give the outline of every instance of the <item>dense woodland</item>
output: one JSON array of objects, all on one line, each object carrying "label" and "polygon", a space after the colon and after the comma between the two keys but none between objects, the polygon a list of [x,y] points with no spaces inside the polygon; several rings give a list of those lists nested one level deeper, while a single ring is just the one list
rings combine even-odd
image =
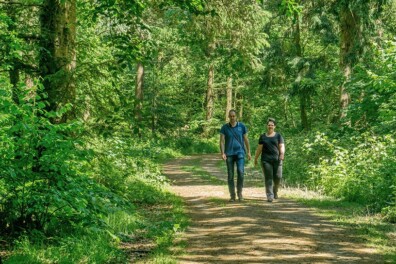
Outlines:
[{"label": "dense woodland", "polygon": [[[124,256],[117,246],[120,241],[132,240],[140,229],[153,230],[158,245],[172,243],[164,238],[185,223],[176,206],[169,210],[169,204],[180,203],[177,198],[161,189],[167,182],[161,174],[160,165],[164,160],[186,154],[218,152],[218,130],[227,119],[226,112],[233,108],[249,129],[249,138],[254,151],[260,134],[264,133],[267,117],[277,119],[277,129],[286,139],[285,185],[302,186],[330,196],[364,205],[370,214],[379,214],[384,222],[396,222],[396,37],[396,1],[392,0],[320,0],[312,1],[290,0],[259,1],[251,0],[133,0],[1,0],[0,9],[0,243],[10,260],[54,261],[61,256],[65,263],[76,263],[91,255],[91,263],[122,263]],[[166,207],[165,220],[156,226],[146,221],[141,210]]]}]

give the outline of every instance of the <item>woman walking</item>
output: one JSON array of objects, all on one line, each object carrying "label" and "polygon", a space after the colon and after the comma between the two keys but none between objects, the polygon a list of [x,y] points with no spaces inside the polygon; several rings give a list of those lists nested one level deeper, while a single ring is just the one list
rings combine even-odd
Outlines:
[{"label": "woman walking", "polygon": [[259,139],[259,144],[255,154],[255,167],[258,162],[258,158],[261,153],[261,165],[263,172],[265,180],[265,187],[267,199],[268,202],[272,202],[273,200],[278,198],[278,191],[280,183],[282,176],[282,165],[284,158],[285,150],[285,146],[283,137],[279,133],[275,132],[276,122],[272,117],[267,120],[267,132],[261,135]]}]

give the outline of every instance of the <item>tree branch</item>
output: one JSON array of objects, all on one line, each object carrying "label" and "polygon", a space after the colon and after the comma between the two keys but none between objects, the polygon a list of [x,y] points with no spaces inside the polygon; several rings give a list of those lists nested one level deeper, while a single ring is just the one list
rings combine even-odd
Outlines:
[{"label": "tree branch", "polygon": [[39,35],[25,34],[18,34],[17,37],[25,40],[37,40],[37,41],[41,39]]}]

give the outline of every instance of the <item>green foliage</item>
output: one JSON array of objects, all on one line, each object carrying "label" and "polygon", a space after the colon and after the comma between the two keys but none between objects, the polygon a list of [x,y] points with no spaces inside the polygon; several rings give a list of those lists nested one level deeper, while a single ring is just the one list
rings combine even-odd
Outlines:
[{"label": "green foliage", "polygon": [[[84,129],[78,122],[65,124],[53,124],[48,121],[48,115],[54,116],[61,113],[48,113],[44,110],[45,102],[36,96],[19,105],[15,105],[6,91],[2,91],[1,119],[2,125],[0,132],[2,141],[0,166],[2,175],[0,182],[1,201],[0,208],[2,230],[7,231],[11,234],[27,234],[19,238],[21,242],[16,244],[14,254],[6,261],[17,264],[22,258],[31,262],[59,261],[59,263],[74,263],[82,261],[95,262],[119,262],[125,260],[117,247],[118,243],[123,240],[129,241],[135,233],[146,232],[149,238],[157,241],[158,252],[164,253],[171,244],[180,226],[185,226],[185,221],[179,200],[162,189],[167,180],[161,175],[158,162],[180,154],[163,143],[159,144],[154,141],[141,142],[129,137],[95,137],[89,139],[83,136]],[[143,214],[148,207],[157,207],[147,214]],[[171,145],[179,144],[175,140]],[[185,148],[182,142],[179,148]]]},{"label": "green foliage", "polygon": [[[381,211],[387,221],[395,221],[396,191],[395,186],[394,133],[396,126],[394,15],[395,1],[367,1],[361,6],[358,1],[230,1],[133,1],[113,0],[109,1],[77,1],[76,71],[73,76],[76,81],[76,121],[63,124],[53,124],[49,121],[60,116],[73,106],[67,105],[57,113],[44,111],[50,98],[40,98],[28,82],[39,80],[37,73],[44,70],[38,59],[44,34],[40,29],[40,0],[24,5],[3,1],[0,6],[0,227],[8,234],[26,234],[16,246],[15,261],[75,263],[80,262],[122,262],[117,246],[120,241],[138,242],[148,238],[158,245],[153,262],[170,261],[167,250],[184,222],[180,201],[162,189],[168,182],[161,174],[159,162],[185,154],[218,152],[218,130],[224,121],[226,78],[233,77],[233,107],[243,111],[242,121],[248,126],[252,146],[256,144],[259,135],[265,132],[265,120],[271,116],[278,120],[277,130],[286,138],[285,183],[300,184],[343,199],[358,202],[377,212]],[[365,38],[358,44],[364,44],[367,51],[354,69],[346,87],[351,96],[344,127],[333,127],[339,111],[339,87],[343,81],[343,74],[339,69],[339,12],[341,4],[347,4],[359,17]],[[134,114],[135,65],[140,61],[144,67],[144,75],[142,120],[138,121]],[[209,64],[214,66],[214,118],[205,122],[205,97]],[[301,134],[302,109],[305,109],[311,131]],[[51,76],[59,83],[68,82],[61,73]],[[201,137],[204,126],[209,132],[206,140]],[[138,138],[131,134],[136,130],[142,131]],[[297,42],[301,47],[301,53],[296,51]]]},{"label": "green foliage", "polygon": [[391,223],[396,223],[396,202],[393,202],[393,206],[388,206],[383,208],[381,212],[383,216],[385,221],[387,221]]},{"label": "green foliage", "polygon": [[186,136],[178,138],[175,143],[174,145],[176,149],[180,151],[181,153],[186,155],[191,154],[197,154],[202,153],[200,154],[209,153],[215,153],[219,151],[218,142],[219,138],[215,137],[208,139],[202,138],[196,135],[189,135],[191,136]]},{"label": "green foliage", "polygon": [[62,112],[54,113],[45,111],[46,102],[33,91],[35,95],[28,97],[27,93],[20,97],[21,104],[17,105],[12,102],[10,96],[6,91],[2,90],[1,99],[1,110],[2,116],[0,133],[2,140],[0,170],[3,185],[0,202],[1,224],[3,230],[10,234],[33,229],[54,234],[72,228],[87,226],[101,226],[102,223],[99,216],[106,213],[112,206],[107,199],[111,195],[107,190],[94,182],[84,174],[89,159],[92,153],[86,150],[79,136],[82,126],[77,122],[65,124],[53,124],[49,122],[49,117],[60,116]]},{"label": "green foliage", "polygon": [[303,185],[327,195],[364,205],[374,212],[382,212],[385,219],[392,222],[395,203],[395,184],[396,160],[393,154],[395,150],[394,135],[378,135],[371,132],[363,133],[349,133],[343,134],[331,132],[323,133],[318,132],[295,136],[287,141],[286,161],[284,165],[285,183],[292,185]]},{"label": "green foliage", "polygon": [[301,12],[303,6],[299,5],[298,1],[292,0],[282,0],[280,6],[280,11],[284,12],[286,15],[291,17],[292,16],[297,12],[297,13]]},{"label": "green foliage", "polygon": [[349,88],[353,97],[356,98],[350,106],[348,117],[352,119],[353,126],[358,129],[364,130],[374,126],[379,133],[387,133],[396,130],[396,122],[395,118],[396,114],[396,77],[396,43],[392,41],[384,43],[383,48],[373,44],[373,54],[369,54],[374,59],[368,64],[359,64],[356,68],[356,72],[353,80],[349,83]]},{"label": "green foliage", "polygon": [[311,187],[324,192],[326,194],[367,205],[375,211],[379,211],[386,206],[392,203],[395,198],[393,190],[395,183],[394,175],[396,170],[396,160],[392,154],[395,150],[394,145],[394,139],[390,136],[378,136],[369,133],[342,139],[346,141],[333,139],[331,140],[323,134],[317,134],[315,140],[311,141],[306,140],[303,148],[309,167],[304,169],[309,176],[304,182]]},{"label": "green foliage", "polygon": [[305,135],[299,135],[289,136],[284,134],[286,148],[285,161],[283,164],[283,172],[284,176],[283,178],[285,185],[298,186],[306,186],[308,181],[308,171],[310,162],[317,158],[309,155],[302,150],[302,142],[307,139]]},{"label": "green foliage", "polygon": [[21,237],[15,244],[15,252],[11,257],[7,259],[5,263],[9,264],[26,263],[62,263],[66,264],[79,263],[126,263],[126,259],[124,255],[112,245],[109,241],[113,241],[111,237],[103,233],[90,233],[86,235],[75,234],[78,236],[76,237],[66,237],[49,244],[45,241],[42,241],[33,243],[26,237]]}]

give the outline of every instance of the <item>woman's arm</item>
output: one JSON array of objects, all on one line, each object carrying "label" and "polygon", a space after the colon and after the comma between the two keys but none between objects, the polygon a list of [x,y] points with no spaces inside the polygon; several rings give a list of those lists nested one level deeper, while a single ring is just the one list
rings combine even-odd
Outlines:
[{"label": "woman's arm", "polygon": [[279,158],[280,160],[284,160],[285,148],[285,144],[282,143],[278,145],[279,153]]}]

